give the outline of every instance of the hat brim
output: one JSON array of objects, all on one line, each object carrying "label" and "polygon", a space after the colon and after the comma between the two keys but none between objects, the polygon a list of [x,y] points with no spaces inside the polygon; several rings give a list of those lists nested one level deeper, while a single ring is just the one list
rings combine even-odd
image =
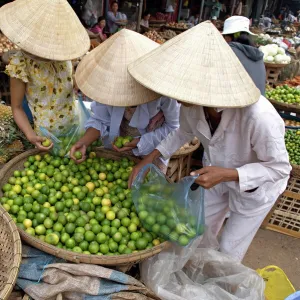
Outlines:
[{"label": "hat brim", "polygon": [[222,35],[229,35],[239,32],[245,32],[251,35],[255,36],[257,35],[253,33],[249,30],[241,30],[243,31],[239,30],[227,30],[229,31],[224,31],[223,30]]}]

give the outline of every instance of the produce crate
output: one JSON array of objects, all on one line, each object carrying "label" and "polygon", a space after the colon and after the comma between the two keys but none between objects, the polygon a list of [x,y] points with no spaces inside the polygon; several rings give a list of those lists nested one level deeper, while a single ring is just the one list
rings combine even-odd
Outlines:
[{"label": "produce crate", "polygon": [[[290,114],[279,113],[281,117],[285,120],[296,121],[296,122],[300,122],[300,118],[295,116],[289,115]],[[294,126],[286,125],[285,123],[285,127],[286,129],[299,130],[300,128],[300,126]]]},{"label": "produce crate", "polygon": [[277,82],[282,69],[285,65],[282,66],[282,65],[271,64],[265,63],[266,69],[266,78],[267,82],[273,84]]},{"label": "produce crate", "polygon": [[[21,237],[24,242],[40,250],[71,262],[112,266],[116,266],[119,270],[124,271],[128,270],[133,265],[139,262],[155,255],[159,253],[171,244],[167,242],[164,242],[157,246],[135,253],[122,255],[108,256],[91,255],[78,253],[58,248],[42,241],[41,240],[30,235],[18,227],[18,229]],[[34,149],[27,151],[16,157],[6,164],[0,171],[0,186],[2,187],[13,174],[14,171],[23,169],[23,165],[29,156],[36,155],[44,155],[44,153],[37,149]],[[128,157],[128,155],[109,150],[96,151],[97,156],[118,160],[123,157]],[[132,161],[139,162],[139,160],[135,157],[129,157]],[[1,232],[1,223],[0,225],[0,234]],[[2,192],[1,190],[0,195],[2,197]]]},{"label": "produce crate", "polygon": [[200,144],[199,140],[198,143],[185,150],[178,150],[171,158],[169,162],[166,176],[168,177],[171,182],[177,182],[184,177],[189,175],[191,173],[190,172],[192,153],[199,148]]},{"label": "produce crate", "polygon": [[20,237],[17,228],[9,214],[8,214],[0,204],[0,300],[7,300],[9,297],[12,291],[17,278],[22,257],[22,249]]},{"label": "produce crate", "polygon": [[285,191],[279,198],[271,211],[265,220],[263,226],[264,228],[285,234],[293,237],[300,238],[300,178],[298,177],[292,176],[289,181],[288,185]]}]

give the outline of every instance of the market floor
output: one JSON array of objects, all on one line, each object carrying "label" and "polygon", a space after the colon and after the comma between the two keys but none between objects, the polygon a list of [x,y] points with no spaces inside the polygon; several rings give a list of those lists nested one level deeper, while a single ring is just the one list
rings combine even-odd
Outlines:
[{"label": "market floor", "polygon": [[275,232],[263,229],[259,230],[250,247],[243,262],[245,265],[250,267],[254,269],[261,268],[270,265],[275,265],[283,269],[294,286],[296,290],[300,290],[300,240],[292,237]]}]

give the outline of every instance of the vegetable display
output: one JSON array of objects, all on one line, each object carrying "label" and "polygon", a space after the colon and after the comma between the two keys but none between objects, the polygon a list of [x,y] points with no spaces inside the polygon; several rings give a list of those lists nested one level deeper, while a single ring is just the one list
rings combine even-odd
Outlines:
[{"label": "vegetable display", "polygon": [[287,130],[285,134],[285,142],[287,150],[289,155],[289,159],[292,165],[293,164],[300,165],[300,130]]},{"label": "vegetable display", "polygon": [[4,194],[0,201],[4,208],[8,211],[19,228],[47,243],[65,249],[80,253],[104,255],[111,255],[128,254],[150,248],[161,243],[162,239],[142,228],[132,200],[131,191],[127,188],[128,180],[134,162],[124,158],[119,161],[91,156],[85,162],[78,164],[67,158],[62,158],[45,154],[44,156],[38,155],[30,156],[24,164],[24,170],[14,172],[13,176],[8,179],[8,183],[2,187]]},{"label": "vegetable display", "polygon": [[271,44],[264,46],[260,46],[259,48],[264,54],[264,62],[270,63],[283,64],[287,64],[291,62],[291,57],[285,54],[285,49],[282,48],[275,44]]},{"label": "vegetable display", "polygon": [[277,101],[282,103],[293,104],[299,104],[300,102],[300,89],[295,88],[287,86],[288,85],[284,85],[282,86],[278,86],[274,89],[270,90],[266,92],[266,97],[269,99]]},{"label": "vegetable display", "polygon": [[144,35],[150,39],[160,44],[163,44],[165,42],[165,38],[164,40],[163,38],[158,32],[154,31],[149,31],[144,34]]},{"label": "vegetable display", "polygon": [[295,87],[300,86],[300,76],[297,76],[292,79],[289,79],[285,81],[284,80],[284,84],[288,85],[289,86]]},{"label": "vegetable display", "polygon": [[11,42],[7,37],[2,34],[0,34],[0,55],[4,53],[10,51],[8,50],[18,49],[18,47]]},{"label": "vegetable display", "polygon": [[160,33],[163,38],[168,40],[169,39],[170,39],[176,36],[177,35],[175,31],[171,30],[165,30],[165,31]]},{"label": "vegetable display", "polygon": [[295,127],[300,127],[300,123],[299,121],[291,120],[284,119],[284,122],[286,126]]},{"label": "vegetable display", "polygon": [[166,26],[169,27],[176,29],[188,29],[188,25],[186,23],[180,22],[181,23],[169,22],[171,23],[167,23]]}]

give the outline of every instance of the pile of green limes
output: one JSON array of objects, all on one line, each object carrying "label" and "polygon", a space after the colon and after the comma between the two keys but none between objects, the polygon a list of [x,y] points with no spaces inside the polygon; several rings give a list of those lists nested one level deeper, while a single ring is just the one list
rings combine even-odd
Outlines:
[{"label": "pile of green limes", "polygon": [[41,155],[30,156],[24,164],[24,171],[15,171],[13,175],[2,188],[4,194],[0,201],[3,206],[10,214],[18,226],[29,234],[57,247],[85,254],[112,255],[126,254],[147,249],[159,244],[163,241],[155,233],[151,233],[141,226],[141,223],[132,200],[131,191],[127,187],[129,178],[134,162],[124,158],[119,161],[92,156],[78,166],[73,160],[45,154]]},{"label": "pile of green limes", "polygon": [[125,136],[127,137],[117,137],[114,143],[117,148],[123,148],[125,145],[133,140],[133,137],[129,136]]},{"label": "pile of green limes", "polygon": [[287,130],[285,134],[285,142],[287,150],[289,155],[289,159],[292,164],[300,165],[300,130]]},{"label": "pile of green limes", "polygon": [[179,205],[173,197],[175,193],[171,186],[167,186],[162,184],[153,184],[147,183],[142,186],[138,192],[140,196],[137,200],[136,206],[137,208],[139,217],[145,229],[146,229],[156,234],[162,238],[177,243],[182,246],[187,246],[194,238],[203,234],[204,230],[204,224],[198,224],[197,218],[189,213],[186,207]]},{"label": "pile of green limes", "polygon": [[274,89],[270,90],[266,92],[266,97],[269,99],[284,103],[291,104],[299,104],[300,102],[300,89],[294,88],[287,85],[282,85],[284,86],[278,86]]}]

